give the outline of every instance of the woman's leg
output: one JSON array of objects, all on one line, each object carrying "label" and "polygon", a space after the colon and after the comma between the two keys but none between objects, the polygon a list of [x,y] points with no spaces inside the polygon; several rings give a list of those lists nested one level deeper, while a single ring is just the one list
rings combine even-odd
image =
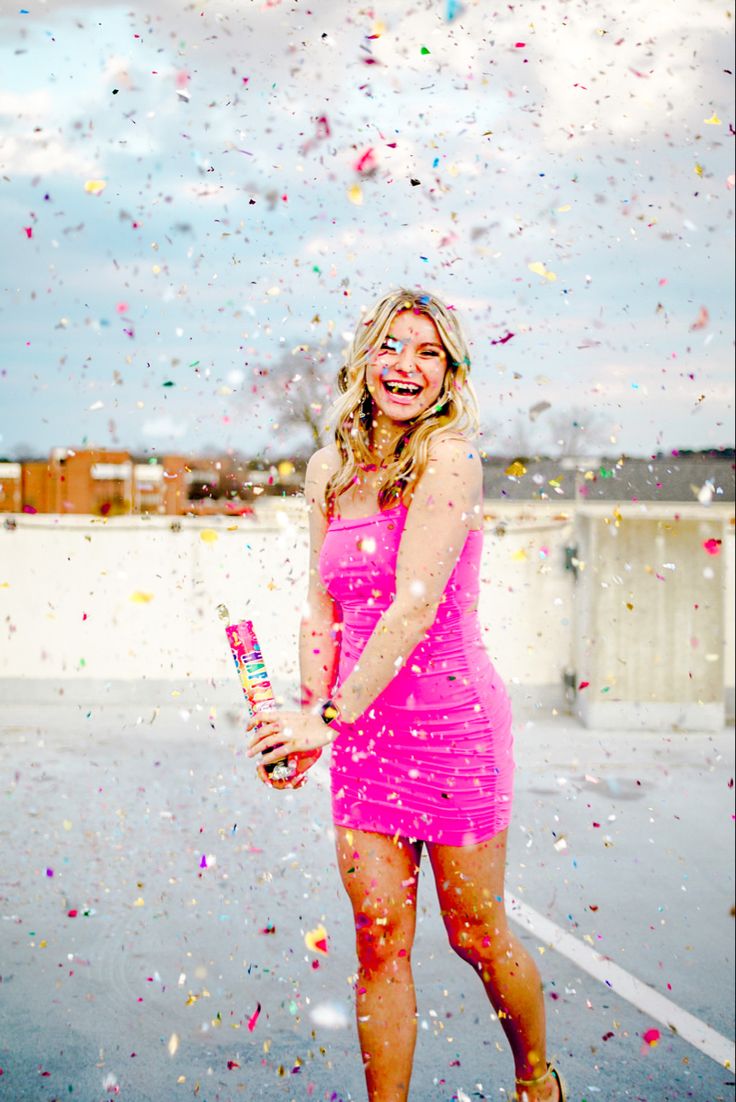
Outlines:
[{"label": "woman's leg", "polygon": [[[460,848],[427,843],[442,914],[452,948],[478,972],[512,1048],[517,1079],[530,1080],[543,1075],[546,1069],[545,1011],[540,977],[535,962],[508,928],[504,905],[504,883],[507,831],[503,830],[487,842]],[[532,1102],[556,1102],[559,1094],[556,1084],[548,1080],[538,1086],[518,1089],[519,1098]]]},{"label": "woman's leg", "polygon": [[355,918],[358,973],[356,996],[357,1025],[363,1058],[369,1102],[407,1102],[416,1035],[416,1004],[411,968],[411,953],[415,929],[417,885],[422,843],[412,843],[408,840],[336,826],[338,864],[342,880],[352,904]]}]

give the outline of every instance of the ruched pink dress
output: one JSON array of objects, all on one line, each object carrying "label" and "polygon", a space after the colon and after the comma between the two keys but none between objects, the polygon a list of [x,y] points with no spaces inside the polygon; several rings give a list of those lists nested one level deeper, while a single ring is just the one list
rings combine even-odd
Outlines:
[{"label": "ruched pink dress", "polygon": [[[444,592],[434,623],[424,638],[407,657],[392,680],[353,725],[337,721],[339,733],[333,743],[330,773],[334,823],[351,828],[457,846],[484,842],[509,825],[514,767],[510,703],[504,684],[496,672],[483,643],[477,609],[483,532],[470,531]],[[329,522],[318,566],[324,586],[341,607],[343,625],[336,688],[347,679],[380,618],[394,598],[397,555],[408,509],[403,503],[366,518],[335,518]]]}]

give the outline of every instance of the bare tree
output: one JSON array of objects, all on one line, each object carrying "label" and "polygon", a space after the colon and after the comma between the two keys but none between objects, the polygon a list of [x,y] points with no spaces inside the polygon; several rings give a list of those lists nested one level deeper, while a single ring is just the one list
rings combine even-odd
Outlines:
[{"label": "bare tree", "polygon": [[336,378],[341,359],[331,337],[316,345],[305,341],[288,352],[284,351],[275,363],[260,368],[263,398],[275,410],[280,428],[307,431],[311,444],[317,449],[328,442],[323,426],[326,410],[337,395]]},{"label": "bare tree", "polygon": [[600,451],[607,439],[606,427],[600,412],[576,406],[569,409],[553,410],[547,417],[547,424],[551,440],[551,455],[555,458],[592,455]]},{"label": "bare tree", "polygon": [[484,420],[483,425],[483,437],[485,450],[498,456],[521,458],[522,457],[531,458],[539,454],[540,449],[539,434],[538,428],[532,424],[528,418],[517,413],[513,423]]}]

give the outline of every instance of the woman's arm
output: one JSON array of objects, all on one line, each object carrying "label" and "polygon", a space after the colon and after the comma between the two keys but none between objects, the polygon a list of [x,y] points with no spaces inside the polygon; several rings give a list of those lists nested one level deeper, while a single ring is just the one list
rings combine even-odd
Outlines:
[{"label": "woman's arm", "polygon": [[310,709],[320,700],[329,696],[335,682],[340,649],[341,609],[325,589],[319,571],[319,559],[327,528],[327,522],[323,510],[324,489],[331,467],[328,447],[315,452],[307,464],[304,490],[308,510],[310,542],[309,563],[309,577],[307,601],[300,624],[299,646],[301,693],[301,708]]},{"label": "woman's arm", "polygon": [[446,437],[433,442],[430,452],[430,462],[415,489],[402,536],[397,561],[395,599],[379,620],[357,663],[334,698],[346,723],[354,723],[387,686],[432,625],[451,574],[457,562],[482,495],[482,467],[478,451],[468,442]]}]

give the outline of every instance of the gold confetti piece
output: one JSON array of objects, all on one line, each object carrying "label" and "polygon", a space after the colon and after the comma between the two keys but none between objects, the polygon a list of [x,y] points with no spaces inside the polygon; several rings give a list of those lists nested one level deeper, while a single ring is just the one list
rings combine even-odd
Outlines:
[{"label": "gold confetti piece", "polygon": [[704,123],[710,125],[721,125],[721,121],[718,117],[714,110],[712,117],[704,120]]},{"label": "gold confetti piece", "polygon": [[305,944],[310,951],[327,955],[328,951],[327,942],[327,931],[322,924],[305,934]]},{"label": "gold confetti piece", "polygon": [[512,554],[512,560],[517,561],[525,561],[527,558],[527,552],[522,548]]},{"label": "gold confetti piece", "polygon": [[144,898],[139,896],[134,902],[133,905],[135,907],[143,907],[145,904]]},{"label": "gold confetti piece", "polygon": [[47,947],[47,943],[46,939],[44,939],[39,942],[39,947],[41,948],[45,948]]},{"label": "gold confetti piece", "polygon": [[131,594],[130,599],[131,603],[144,604],[149,603],[153,598],[154,594],[141,591],[136,591]]},{"label": "gold confetti piece", "polygon": [[106,186],[106,180],[87,180],[84,185],[84,189],[88,194],[97,195],[102,193]]},{"label": "gold confetti piece", "polygon": [[169,1052],[170,1056],[174,1056],[178,1050],[179,1044],[179,1039],[177,1033],[172,1033],[169,1039],[167,1047]]},{"label": "gold confetti piece", "polygon": [[526,473],[527,469],[520,460],[514,460],[505,470],[505,476],[521,477]]},{"label": "gold confetti piece", "polygon": [[189,1007],[195,1004],[198,999],[198,995],[190,994],[187,998],[185,1002],[185,1006]]},{"label": "gold confetti piece", "polygon": [[69,831],[71,830],[73,825],[71,821],[67,819],[66,818],[63,822],[63,827],[65,831]]},{"label": "gold confetti piece", "polygon": [[544,265],[541,261],[536,261],[528,265],[529,270],[543,277],[549,281],[556,281],[557,277],[556,274],[546,269]]},{"label": "gold confetti piece", "polygon": [[347,194],[349,201],[356,205],[362,205],[363,201],[363,193],[361,188],[357,183],[349,188]]},{"label": "gold confetti piece", "polygon": [[694,169],[697,175],[702,178],[704,170],[702,165],[698,163],[697,162]]},{"label": "gold confetti piece", "polygon": [[203,529],[200,533],[200,538],[202,542],[207,543],[214,543],[218,538],[218,534],[215,530],[207,528],[209,529]]},{"label": "gold confetti piece", "polygon": [[277,468],[280,478],[286,477],[294,472],[294,464],[288,460],[283,460],[278,463]]},{"label": "gold confetti piece", "polygon": [[566,204],[562,206],[557,208],[557,212],[559,213],[563,213],[567,212],[571,210],[571,204]]}]

